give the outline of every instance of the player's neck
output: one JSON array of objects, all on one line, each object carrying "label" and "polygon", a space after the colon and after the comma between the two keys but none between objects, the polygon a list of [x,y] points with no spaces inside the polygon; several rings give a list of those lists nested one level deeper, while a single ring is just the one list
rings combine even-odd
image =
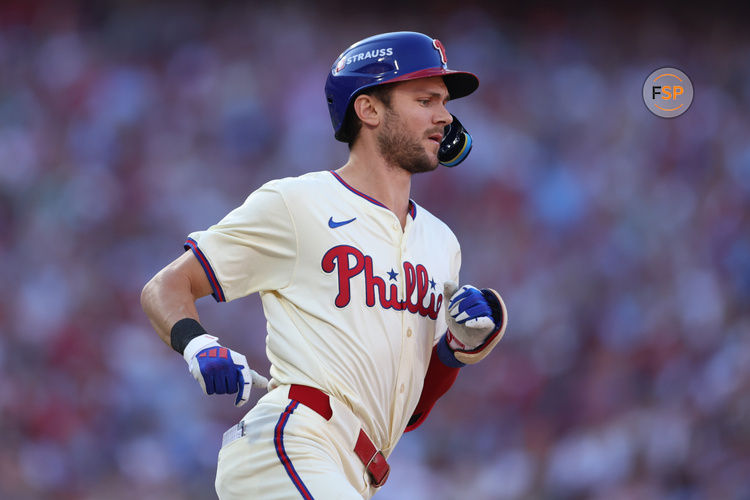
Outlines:
[{"label": "player's neck", "polygon": [[352,149],[348,162],[336,171],[349,185],[382,203],[390,209],[398,218],[403,229],[408,215],[411,180],[412,174],[400,168],[386,164],[379,155],[364,155],[357,151]]}]

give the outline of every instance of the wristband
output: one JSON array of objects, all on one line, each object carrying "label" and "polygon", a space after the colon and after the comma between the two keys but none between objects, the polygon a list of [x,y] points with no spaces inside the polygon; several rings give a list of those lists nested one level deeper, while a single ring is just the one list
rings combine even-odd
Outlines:
[{"label": "wristband", "polygon": [[175,323],[170,332],[170,339],[172,348],[183,356],[185,348],[191,340],[197,337],[208,333],[199,322],[192,318],[184,318]]},{"label": "wristband", "polygon": [[465,366],[466,364],[458,360],[455,356],[455,352],[450,346],[447,338],[449,331],[440,338],[437,344],[436,350],[439,360],[446,366],[453,368],[459,368]]}]

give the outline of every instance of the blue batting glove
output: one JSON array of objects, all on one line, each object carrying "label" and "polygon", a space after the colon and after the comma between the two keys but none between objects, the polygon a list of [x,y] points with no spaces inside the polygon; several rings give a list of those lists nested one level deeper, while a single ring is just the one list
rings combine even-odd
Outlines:
[{"label": "blue batting glove", "polygon": [[470,285],[465,285],[456,293],[450,299],[448,308],[453,319],[459,324],[463,324],[467,323],[470,326],[478,322],[481,318],[492,317],[492,311],[487,301],[480,290]]},{"label": "blue batting glove", "polygon": [[252,386],[261,387],[267,387],[268,381],[265,377],[250,369],[245,356],[220,345],[217,338],[210,335],[202,335],[191,340],[185,348],[184,355],[191,373],[206,394],[237,394],[235,406],[243,406],[248,400]]},{"label": "blue batting glove", "polygon": [[449,281],[444,283],[444,300],[448,300],[446,308],[446,318],[449,330],[452,335],[450,340],[455,340],[450,345],[455,349],[472,349],[481,345],[496,328],[492,310],[481,290],[466,284],[459,289],[455,282]]},{"label": "blue batting glove", "polygon": [[479,362],[491,352],[503,336],[507,325],[507,311],[501,296],[497,291],[488,288],[480,290],[468,284],[460,288],[455,282],[447,281],[444,286],[445,315],[448,329],[438,346],[438,353],[444,363],[449,366],[462,366]]}]

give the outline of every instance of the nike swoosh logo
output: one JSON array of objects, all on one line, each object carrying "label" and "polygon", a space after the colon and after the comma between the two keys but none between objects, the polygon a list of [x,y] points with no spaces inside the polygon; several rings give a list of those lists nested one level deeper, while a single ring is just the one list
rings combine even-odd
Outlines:
[{"label": "nike swoosh logo", "polygon": [[334,221],[332,217],[330,218],[329,219],[328,224],[330,228],[337,228],[344,225],[348,224],[356,220],[356,217],[349,220],[342,221],[338,222]]}]

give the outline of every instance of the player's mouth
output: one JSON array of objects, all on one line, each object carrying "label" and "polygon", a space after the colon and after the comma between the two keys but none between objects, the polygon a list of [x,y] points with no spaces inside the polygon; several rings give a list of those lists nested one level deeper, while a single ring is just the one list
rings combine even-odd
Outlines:
[{"label": "player's mouth", "polygon": [[435,141],[439,146],[441,142],[443,137],[441,133],[435,133],[428,136],[428,140]]}]

